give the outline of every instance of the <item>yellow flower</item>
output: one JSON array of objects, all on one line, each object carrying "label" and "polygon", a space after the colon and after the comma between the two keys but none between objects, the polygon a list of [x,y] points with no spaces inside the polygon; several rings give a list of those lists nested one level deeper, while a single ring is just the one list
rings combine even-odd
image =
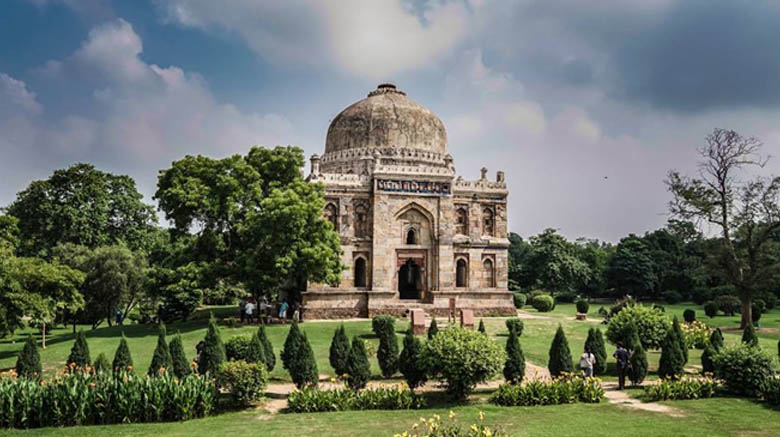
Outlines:
[{"label": "yellow flower", "polygon": [[450,411],[449,414],[449,418],[451,419],[455,419],[456,417],[456,413],[454,411]]},{"label": "yellow flower", "polygon": [[484,412],[480,411],[479,413],[480,421],[484,421],[485,417],[485,416]]}]

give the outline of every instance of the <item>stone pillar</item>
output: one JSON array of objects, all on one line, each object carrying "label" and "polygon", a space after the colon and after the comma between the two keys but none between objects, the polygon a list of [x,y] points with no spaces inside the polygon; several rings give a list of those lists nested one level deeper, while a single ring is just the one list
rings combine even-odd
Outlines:
[{"label": "stone pillar", "polygon": [[315,175],[315,176],[320,174],[320,163],[321,159],[317,154],[313,154],[310,159],[311,167],[311,175]]}]

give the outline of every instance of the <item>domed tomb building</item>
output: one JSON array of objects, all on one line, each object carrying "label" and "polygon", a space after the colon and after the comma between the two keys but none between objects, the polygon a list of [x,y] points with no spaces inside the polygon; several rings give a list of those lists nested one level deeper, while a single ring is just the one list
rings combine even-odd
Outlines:
[{"label": "domed tomb building", "polygon": [[326,189],[326,205],[323,213],[340,235],[345,269],[338,287],[309,283],[303,295],[304,317],[308,319],[325,318],[370,317],[379,314],[401,315],[406,309],[421,308],[430,314],[445,315],[449,313],[450,298],[454,298],[458,309],[473,309],[476,315],[516,314],[507,285],[508,259],[507,190],[503,172],[498,172],[494,180],[489,180],[483,167],[480,180],[468,181],[456,175],[453,158],[447,151],[447,136],[443,123],[434,113],[410,99],[392,84],[382,84],[365,98],[344,109],[332,122],[328,130],[324,155],[312,155],[309,181],[323,183]]}]

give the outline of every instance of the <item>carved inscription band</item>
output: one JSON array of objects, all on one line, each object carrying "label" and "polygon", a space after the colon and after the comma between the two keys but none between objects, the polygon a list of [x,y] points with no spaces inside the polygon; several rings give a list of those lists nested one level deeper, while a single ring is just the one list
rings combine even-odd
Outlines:
[{"label": "carved inscription band", "polygon": [[451,194],[451,184],[446,182],[417,181],[395,180],[391,180],[377,179],[376,181],[378,190],[393,192],[415,193],[436,194],[442,194],[446,195]]}]

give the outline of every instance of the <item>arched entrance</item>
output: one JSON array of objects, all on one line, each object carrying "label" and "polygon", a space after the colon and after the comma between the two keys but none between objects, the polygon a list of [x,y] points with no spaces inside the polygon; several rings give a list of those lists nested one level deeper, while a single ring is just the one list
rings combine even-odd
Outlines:
[{"label": "arched entrance", "polygon": [[359,288],[366,287],[367,282],[366,277],[366,263],[365,258],[359,257],[355,260],[354,267],[354,287]]},{"label": "arched entrance", "polygon": [[398,273],[398,287],[400,299],[420,299],[420,293],[422,289],[422,282],[421,267],[412,259],[408,259],[401,267]]},{"label": "arched entrance", "polygon": [[467,281],[468,269],[466,261],[463,259],[458,259],[456,266],[456,287],[467,287]]}]

